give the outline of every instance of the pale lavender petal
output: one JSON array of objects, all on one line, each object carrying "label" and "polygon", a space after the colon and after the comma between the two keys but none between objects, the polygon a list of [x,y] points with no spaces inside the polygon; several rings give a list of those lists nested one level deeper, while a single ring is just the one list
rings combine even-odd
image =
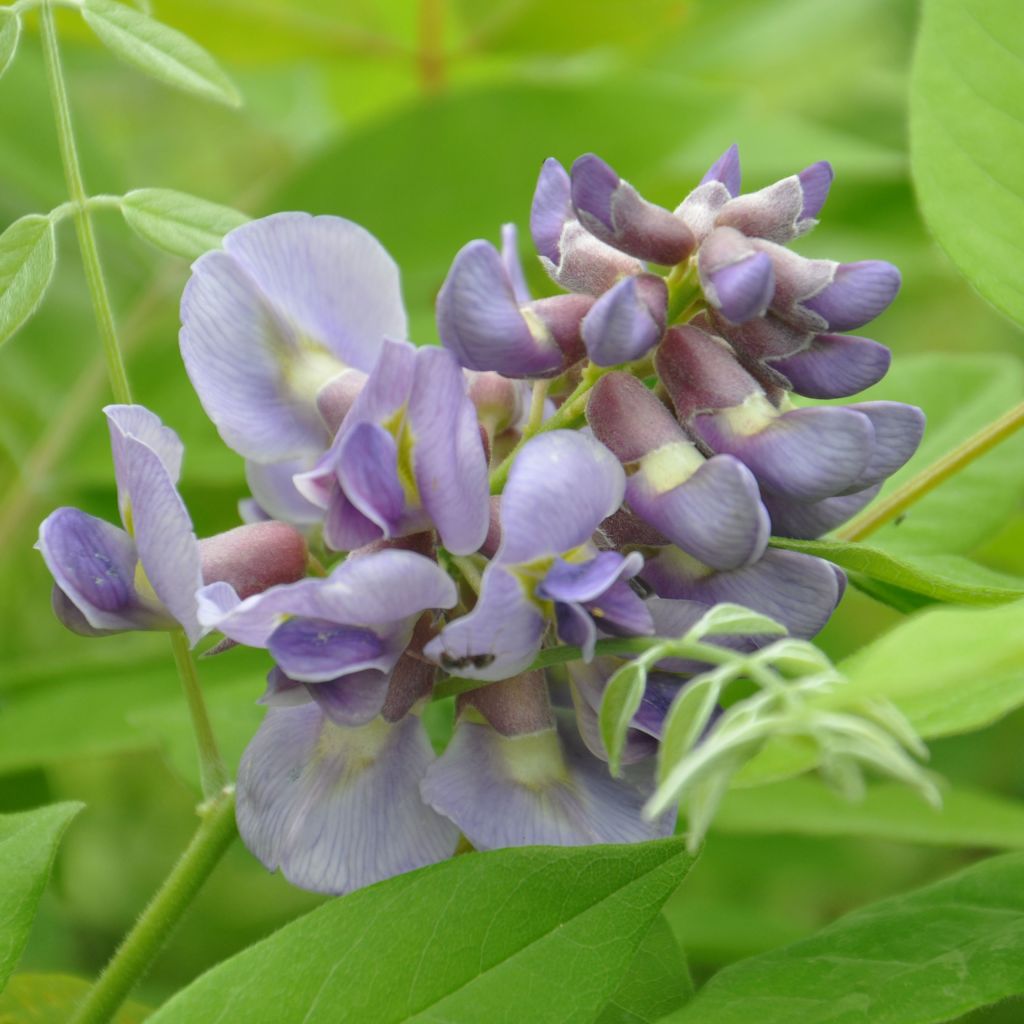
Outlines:
[{"label": "pale lavender petal", "polygon": [[333,551],[354,551],[383,537],[383,532],[378,524],[369,519],[349,500],[340,487],[336,487],[329,503],[324,523],[323,535],[326,546]]},{"label": "pale lavender petal", "polygon": [[903,466],[915,453],[921,441],[925,427],[926,419],[922,410],[915,406],[889,401],[876,401],[852,404],[848,408],[868,417],[874,429],[875,443],[864,471],[854,487],[859,490],[883,481]]},{"label": "pale lavender petal", "polygon": [[[656,287],[642,290],[639,276],[628,276],[600,296],[584,318],[582,324],[582,337],[591,361],[602,366],[610,366],[632,361],[643,357],[659,342],[664,332],[667,292],[663,280],[652,275],[644,275],[644,281]],[[661,302],[657,302],[657,287],[661,290]],[[652,306],[645,291],[655,300]]]},{"label": "pale lavender petal", "polygon": [[532,203],[530,215],[530,229],[534,244],[539,254],[556,264],[560,261],[559,243],[565,221],[574,216],[572,208],[570,178],[564,167],[555,158],[547,158],[542,165]]},{"label": "pale lavender petal", "polygon": [[799,172],[797,176],[803,192],[803,205],[800,215],[801,219],[816,219],[825,203],[834,177],[834,172],[831,164],[826,161],[819,161]]},{"label": "pale lavender petal", "polygon": [[371,630],[322,619],[294,617],[288,619],[275,629],[268,641],[269,651],[285,673],[294,679],[311,683],[323,683],[348,673],[369,669],[385,672],[390,670],[400,653],[389,649],[380,636]]},{"label": "pale lavender petal", "polygon": [[244,524],[251,524],[269,521],[276,517],[272,517],[252,498],[243,498],[238,501],[237,506],[239,517]]},{"label": "pale lavender petal", "polygon": [[424,347],[417,352],[417,371],[408,406],[408,423],[412,438],[412,466],[421,502],[448,550],[456,554],[469,554],[480,548],[487,534],[490,510],[487,459],[483,446],[475,407],[467,395],[465,378],[454,357],[446,350]]},{"label": "pale lavender petal", "polygon": [[830,398],[847,397],[866,389],[881,380],[891,364],[891,352],[886,346],[867,338],[849,335],[823,334],[815,337],[807,348],[789,356],[771,361],[772,368],[786,375],[796,393],[813,398]]},{"label": "pale lavender petal", "polygon": [[126,515],[128,500],[123,481],[127,478],[126,456],[123,444],[124,437],[133,437],[153,450],[163,465],[172,483],[178,484],[184,452],[184,447],[175,431],[164,425],[158,416],[142,405],[107,405],[103,410],[107,418],[116,480],[118,484],[119,506],[123,522],[127,522]]},{"label": "pale lavender petal", "polygon": [[882,313],[892,302],[900,288],[901,277],[897,267],[878,259],[839,265],[833,280],[824,290],[810,298],[804,299],[802,305],[823,318],[831,331],[848,331],[862,326]]},{"label": "pale lavender petal", "polygon": [[708,273],[707,277],[711,287],[707,296],[731,323],[741,323],[764,314],[771,300],[775,285],[772,261],[766,253],[755,253],[742,260]]},{"label": "pale lavender petal", "polygon": [[654,784],[650,765],[628,766],[622,778],[612,779],[604,762],[591,755],[571,725],[522,736],[504,737],[491,727],[462,720],[443,756],[429,768],[420,788],[427,803],[450,818],[477,849],[484,850],[527,845],[565,846],[643,841],[671,834],[674,812],[650,824],[642,819],[641,809]]},{"label": "pale lavender petal", "polygon": [[374,423],[360,422],[347,432],[339,449],[336,471],[339,483],[346,497],[362,515],[379,527],[383,536],[389,537],[400,535],[407,509],[406,496],[399,478],[397,445],[393,436],[382,427]]},{"label": "pale lavender petal", "polygon": [[563,360],[562,350],[539,324],[535,333],[521,311],[512,282],[508,278],[501,256],[491,244],[484,241],[467,243],[457,254],[437,299],[437,322],[442,344],[455,355],[461,366],[476,370],[494,370],[507,376],[519,377],[547,373],[561,367]]},{"label": "pale lavender petal", "polygon": [[293,707],[310,703],[313,699],[310,692],[305,683],[289,678],[276,664],[268,673],[266,690],[257,702],[268,707]]},{"label": "pale lavender petal", "polygon": [[733,569],[755,560],[765,551],[769,533],[769,519],[761,501],[756,479],[743,463],[729,455],[717,455],[699,466],[695,472],[681,483],[667,489],[648,463],[642,462],[639,469],[627,479],[626,500],[632,510],[671,541],[707,564],[720,569]]},{"label": "pale lavender petal", "polygon": [[384,706],[389,686],[389,676],[387,672],[371,668],[347,674],[340,678],[322,682],[310,682],[306,688],[309,694],[324,714],[335,724],[341,726],[359,726],[367,724],[380,714]]},{"label": "pale lavender petal", "polygon": [[719,159],[712,164],[701,180],[701,184],[713,181],[718,181],[724,184],[730,195],[735,196],[739,195],[741,187],[741,170],[738,146],[734,143],[725,151]]},{"label": "pale lavender petal", "polygon": [[531,663],[539,650],[546,623],[540,611],[528,598],[523,584],[499,565],[492,563],[485,569],[480,597],[471,612],[447,624],[439,636],[426,645],[424,653],[451,674],[482,680],[501,680],[517,675]]},{"label": "pale lavender petal", "polygon": [[583,661],[588,662],[593,659],[597,635],[597,628],[594,620],[579,604],[558,602],[555,606],[556,627],[559,639],[566,644],[581,648]]},{"label": "pale lavender petal", "polygon": [[854,410],[837,407],[819,407],[792,410],[783,414],[758,432],[744,436],[732,430],[725,414],[697,417],[694,425],[701,438],[715,451],[734,455],[750,469],[766,489],[781,495],[804,501],[816,501],[840,493],[861,479],[874,447],[874,432],[868,417]]},{"label": "pale lavender petal", "polygon": [[270,518],[300,526],[311,526],[322,521],[324,512],[300,493],[295,486],[293,478],[297,474],[307,472],[312,469],[315,459],[311,456],[263,464],[246,459],[245,468],[246,480],[253,497],[261,510]]},{"label": "pale lavender petal", "polygon": [[418,783],[435,757],[419,718],[409,716],[393,726],[378,719],[358,728],[346,728],[330,723],[316,705],[271,710],[243,756],[238,779],[237,823],[244,843],[270,871],[279,870],[291,883],[317,892],[344,893],[446,858],[454,852],[459,829],[422,803]]},{"label": "pale lavender petal", "polygon": [[879,483],[857,493],[829,498],[813,503],[803,503],[766,493],[763,499],[771,519],[773,535],[798,539],[816,539],[845,522],[867,505],[878,493],[882,485]]},{"label": "pale lavender petal", "polygon": [[544,579],[537,587],[535,592],[537,596],[547,600],[585,602],[595,600],[618,580],[636,575],[643,563],[642,557],[635,552],[627,556],[611,551],[605,551],[584,562],[568,562],[560,558],[555,560]]},{"label": "pale lavender petal", "polygon": [[501,255],[507,276],[511,284],[517,301],[521,304],[525,304],[531,301],[531,296],[525,278],[518,247],[518,232],[515,224],[507,223],[502,226],[501,233]]},{"label": "pale lavender petal", "polygon": [[336,435],[349,411],[353,408],[368,379],[367,373],[351,368],[347,368],[320,387],[316,395],[316,404],[319,415],[332,436]]},{"label": "pale lavender petal", "polygon": [[[645,602],[623,578],[614,583],[596,599],[586,602],[582,605],[594,619],[601,631],[614,636],[632,636],[653,635],[654,628],[650,613]],[[642,567],[642,559],[636,563],[637,572]]]},{"label": "pale lavender petal", "polygon": [[319,593],[326,581],[318,578],[309,578],[294,583],[277,586],[241,601],[231,586],[223,582],[213,583],[197,591],[198,618],[206,629],[216,629],[234,641],[253,647],[266,647],[271,635],[286,617],[293,615],[315,616],[320,612]]},{"label": "pale lavender petal", "polygon": [[498,561],[508,564],[527,562],[546,555],[560,555],[586,542],[602,521],[621,505],[625,484],[625,474],[613,454],[593,438],[572,431],[558,430],[536,436],[523,447],[511,469],[501,502],[502,544],[497,556]]}]

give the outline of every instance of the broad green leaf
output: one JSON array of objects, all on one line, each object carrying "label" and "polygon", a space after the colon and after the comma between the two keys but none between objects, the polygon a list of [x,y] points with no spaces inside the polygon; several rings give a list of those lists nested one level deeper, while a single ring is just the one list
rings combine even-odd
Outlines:
[{"label": "broad green leaf", "polygon": [[664,916],[659,914],[637,950],[633,960],[617,989],[597,1019],[596,1024],[651,1024],[681,1006],[693,996],[694,989],[684,954]]},{"label": "broad green leaf", "polygon": [[950,556],[895,555],[869,544],[831,540],[799,541],[773,537],[772,546],[817,556],[852,571],[912,593],[943,602],[969,604],[999,604],[1011,602],[1024,597],[1024,581],[990,570],[967,559]]},{"label": "broad green leaf", "polygon": [[164,189],[138,189],[127,193],[121,200],[121,210],[126,222],[140,236],[157,247],[192,261],[209,250],[219,248],[225,234],[246,222],[248,218],[236,210],[180,192]]},{"label": "broad green leaf", "polygon": [[933,808],[908,789],[892,784],[870,785],[863,800],[850,802],[816,779],[795,779],[754,790],[734,790],[725,797],[717,812],[713,830],[731,833],[796,833],[808,835],[864,836],[901,842],[1000,849],[1024,849],[1024,804],[971,788],[956,786],[942,789],[942,809]]},{"label": "broad green leaf", "polygon": [[981,294],[1019,324],[1024,324],[1024,287],[1019,268],[1024,257],[1024,181],[1018,171],[1024,164],[1024,41],[1020,29],[1021,8],[1018,0],[926,0],[911,82],[910,111],[912,171],[926,221],[954,262]]},{"label": "broad green leaf", "polygon": [[714,976],[689,1004],[664,1019],[665,1024],[844,1024],[935,1024],[1024,991],[1024,855],[1013,854],[984,861],[932,886],[869,906],[845,917],[807,940],[736,963]]},{"label": "broad green leaf", "polygon": [[47,216],[33,214],[21,218],[9,226],[0,237],[0,344],[12,336],[33,313],[42,299],[51,280],[56,262],[56,254],[53,225]]},{"label": "broad green leaf", "polygon": [[769,617],[737,604],[723,603],[711,607],[688,632],[694,637],[735,635],[783,635],[787,632],[785,627]]},{"label": "broad green leaf", "polygon": [[927,738],[969,731],[991,723],[1024,703],[1024,601],[986,609],[935,608],[920,612],[837,666],[850,682],[824,699],[830,704],[846,705],[871,698],[888,698],[904,713],[921,736]]},{"label": "broad green leaf", "polygon": [[39,900],[47,884],[59,841],[69,822],[82,808],[82,803],[59,803],[31,811],[0,815],[0,991],[6,983],[20,957],[34,919]]},{"label": "broad green leaf", "polygon": [[[0,1024],[67,1024],[74,1010],[92,986],[92,982],[74,976],[59,974],[25,973],[14,975],[0,997]],[[152,1011],[134,1001],[129,1001],[114,1015],[113,1024],[141,1024]]]},{"label": "broad green leaf", "polygon": [[615,991],[662,905],[692,865],[676,839],[636,845],[571,848],[525,848],[466,855],[389,880],[327,904],[210,971],[173,998],[150,1019],[156,1024],[207,1024],[228,1019],[263,1024],[302,1020],[307,1024],[392,1024],[396,1022],[488,1024],[589,1024]]},{"label": "broad green leaf", "polygon": [[82,0],[82,16],[104,44],[121,59],[166,84],[230,106],[241,105],[241,97],[236,87],[208,53],[190,38],[134,9],[113,0]]},{"label": "broad green leaf", "polygon": [[21,21],[18,13],[8,8],[0,9],[0,77],[6,71],[17,50],[21,29]]}]

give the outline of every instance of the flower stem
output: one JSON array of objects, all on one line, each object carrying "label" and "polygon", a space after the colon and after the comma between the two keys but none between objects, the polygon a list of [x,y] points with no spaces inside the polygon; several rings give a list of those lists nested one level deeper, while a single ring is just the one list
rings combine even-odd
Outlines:
[{"label": "flower stem", "polygon": [[860,541],[888,523],[931,491],[1016,432],[1024,426],[1024,402],[1021,402],[997,419],[987,425],[905,483],[884,500],[869,508],[834,533],[834,538],[846,541]]},{"label": "flower stem", "polygon": [[229,777],[220,753],[212,728],[187,638],[182,630],[174,630],[170,635],[171,646],[191,718],[199,759],[201,784],[204,797],[208,800],[214,799],[229,783]]},{"label": "flower stem", "polygon": [[234,792],[225,788],[206,808],[198,830],[164,882],[118,949],[72,1018],[72,1024],[104,1024],[110,1020],[152,963],[174,928],[179,922],[237,834]]},{"label": "flower stem", "polygon": [[44,0],[40,9],[40,27],[50,93],[55,115],[59,147],[70,199],[74,207],[74,220],[89,291],[106,358],[108,375],[113,396],[118,403],[132,403],[131,393],[116,332],[111,304],[103,274],[89,210],[73,130],[67,92],[62,69],[51,0]]}]

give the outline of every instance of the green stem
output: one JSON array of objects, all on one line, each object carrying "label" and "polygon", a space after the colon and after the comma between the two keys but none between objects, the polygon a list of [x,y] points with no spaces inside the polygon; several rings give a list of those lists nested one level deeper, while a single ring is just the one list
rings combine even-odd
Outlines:
[{"label": "green stem", "polygon": [[928,493],[1013,434],[1024,426],[1024,402],[1021,402],[919,473],[882,501],[870,507],[835,533],[834,538],[846,541],[860,541],[894,519]]},{"label": "green stem", "polygon": [[160,888],[126,937],[73,1017],[71,1024],[103,1024],[111,1020],[131,991],[148,969],[237,834],[234,793],[225,789],[207,808],[197,832]]},{"label": "green stem", "polygon": [[187,638],[182,630],[174,630],[170,635],[171,646],[191,718],[199,759],[201,784],[204,797],[208,800],[214,799],[229,783],[229,777],[220,754],[210,721]]},{"label": "green stem", "polygon": [[40,10],[40,25],[48,82],[55,115],[59,147],[70,199],[74,206],[74,220],[90,295],[105,354],[112,393],[117,402],[129,404],[133,401],[116,332],[110,299],[104,279],[91,219],[73,132],[69,103],[62,69],[51,0],[44,0]]}]

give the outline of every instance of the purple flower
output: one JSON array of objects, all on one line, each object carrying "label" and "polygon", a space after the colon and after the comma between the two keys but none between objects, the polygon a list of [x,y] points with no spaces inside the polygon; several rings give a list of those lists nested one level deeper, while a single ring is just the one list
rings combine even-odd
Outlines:
[{"label": "purple flower", "polygon": [[435,527],[448,550],[465,555],[478,549],[486,536],[488,521],[487,465],[475,408],[467,395],[464,375],[450,352],[431,347],[417,349],[405,342],[386,341],[374,369],[341,426],[332,445],[312,470],[294,477],[297,488],[306,499],[327,511],[323,538],[334,550],[353,550],[381,538],[397,538]]},{"label": "purple flower", "polygon": [[374,367],[384,337],[405,338],[406,322],[396,265],[376,239],[358,225],[338,217],[282,213],[248,223],[225,236],[223,249],[205,254],[196,263],[182,299],[181,349],[186,368],[206,411],[229,446],[254,462],[269,463],[320,453],[330,441],[330,432],[317,408],[317,392],[349,367],[367,373]]}]

